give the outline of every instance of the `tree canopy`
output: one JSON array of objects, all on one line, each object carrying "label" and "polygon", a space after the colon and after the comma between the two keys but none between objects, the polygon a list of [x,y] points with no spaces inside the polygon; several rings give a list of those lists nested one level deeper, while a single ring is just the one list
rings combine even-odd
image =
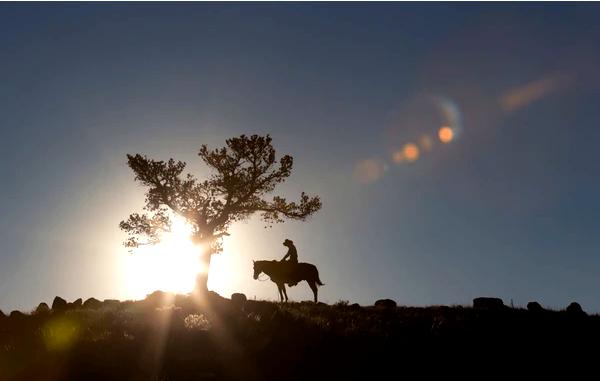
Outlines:
[{"label": "tree canopy", "polygon": [[297,201],[290,201],[280,196],[267,196],[291,175],[294,159],[289,155],[283,155],[278,161],[271,136],[243,135],[226,140],[226,146],[214,149],[202,145],[198,154],[211,171],[209,177],[201,181],[191,174],[183,174],[187,163],[170,159],[166,161],[153,160],[142,154],[127,155],[128,164],[135,174],[135,180],[146,187],[144,213],[132,213],[127,220],[121,221],[120,228],[129,234],[125,243],[127,247],[158,243],[162,234],[171,230],[171,215],[175,214],[184,218],[192,226],[192,240],[196,243],[203,243],[208,249],[208,258],[221,250],[220,237],[228,235],[227,231],[231,223],[245,219],[258,212],[268,227],[287,219],[304,220],[322,207],[319,196],[310,196],[303,192]]}]

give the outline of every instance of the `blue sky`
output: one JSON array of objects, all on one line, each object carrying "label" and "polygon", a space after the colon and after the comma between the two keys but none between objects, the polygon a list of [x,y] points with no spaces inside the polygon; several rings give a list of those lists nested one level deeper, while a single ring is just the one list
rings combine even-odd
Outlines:
[{"label": "blue sky", "polygon": [[[522,306],[532,299],[558,309],[575,300],[591,311],[600,311],[600,237],[597,233],[600,208],[597,148],[600,141],[599,9],[596,5],[532,4],[286,4],[0,4],[0,177],[0,310],[28,309],[59,294],[65,297],[131,298],[126,285],[136,275],[122,265],[126,254],[117,222],[142,207],[143,195],[125,162],[125,154],[139,152],[161,159],[173,157],[187,161],[198,177],[207,174],[195,155],[200,144],[222,145],[226,138],[244,133],[271,134],[278,151],[295,157],[295,171],[280,193],[291,196],[303,190],[323,196],[324,209],[306,223],[285,223],[267,231],[255,220],[235,225],[222,255],[228,265],[214,270],[222,279],[214,289],[224,294],[240,291],[252,297],[275,299],[276,286],[251,280],[251,259],[279,259],[286,252],[281,243],[286,236],[296,242],[301,260],[317,264],[326,285],[320,290],[323,301],[352,300],[366,305],[386,296],[407,305],[468,304],[473,297],[491,295]],[[310,297],[309,288],[302,284],[288,292],[296,300]],[[437,133],[443,125],[455,132],[452,141],[442,144]],[[418,148],[418,158],[405,159],[407,143]]]}]

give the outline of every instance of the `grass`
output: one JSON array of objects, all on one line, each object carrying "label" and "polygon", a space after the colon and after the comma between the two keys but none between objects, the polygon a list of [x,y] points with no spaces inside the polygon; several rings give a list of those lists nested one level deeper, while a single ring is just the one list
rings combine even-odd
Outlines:
[{"label": "grass", "polygon": [[200,303],[187,296],[171,296],[157,293],[142,301],[110,302],[102,303],[95,309],[80,307],[36,312],[0,317],[0,380],[178,380],[233,379],[257,380],[270,379],[343,379],[382,370],[404,371],[422,364],[439,364],[450,361],[468,367],[481,361],[506,362],[514,366],[520,362],[527,364],[533,353],[572,355],[589,344],[596,345],[600,338],[600,317],[556,311],[530,312],[524,309],[482,310],[458,306],[406,307],[389,308],[363,307],[344,301],[329,305],[308,302],[283,304],[248,300],[242,309],[215,294]]}]

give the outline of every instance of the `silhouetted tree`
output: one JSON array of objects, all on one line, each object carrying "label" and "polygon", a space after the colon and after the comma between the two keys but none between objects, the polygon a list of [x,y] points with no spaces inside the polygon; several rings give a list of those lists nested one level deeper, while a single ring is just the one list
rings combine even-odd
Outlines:
[{"label": "silhouetted tree", "polygon": [[[318,196],[310,196],[302,192],[298,202],[289,202],[283,197],[275,196],[268,201],[265,196],[274,191],[277,185],[285,181],[291,175],[293,158],[286,154],[277,161],[270,136],[241,136],[226,140],[226,147],[211,150],[203,144],[198,154],[212,172],[206,180],[200,181],[190,174],[182,175],[187,163],[170,159],[166,162],[153,160],[140,154],[127,155],[129,167],[135,172],[135,180],[147,187],[144,214],[132,213],[119,227],[130,235],[125,243],[127,247],[158,243],[162,233],[170,231],[171,225],[170,214],[182,216],[192,227],[192,241],[205,247],[200,258],[208,270],[212,255],[222,251],[221,236],[228,235],[227,230],[232,222],[243,220],[258,212],[267,224],[283,222],[285,218],[303,220],[321,208],[321,202]],[[207,291],[208,273],[198,274],[197,291]]]}]

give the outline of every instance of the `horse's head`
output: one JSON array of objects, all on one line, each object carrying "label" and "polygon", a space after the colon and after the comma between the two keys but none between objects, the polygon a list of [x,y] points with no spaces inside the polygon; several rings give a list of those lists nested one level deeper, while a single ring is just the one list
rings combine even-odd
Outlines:
[{"label": "horse's head", "polygon": [[258,278],[258,277],[263,270],[262,269],[262,265],[261,261],[253,261],[254,273],[253,277],[256,281]]}]

